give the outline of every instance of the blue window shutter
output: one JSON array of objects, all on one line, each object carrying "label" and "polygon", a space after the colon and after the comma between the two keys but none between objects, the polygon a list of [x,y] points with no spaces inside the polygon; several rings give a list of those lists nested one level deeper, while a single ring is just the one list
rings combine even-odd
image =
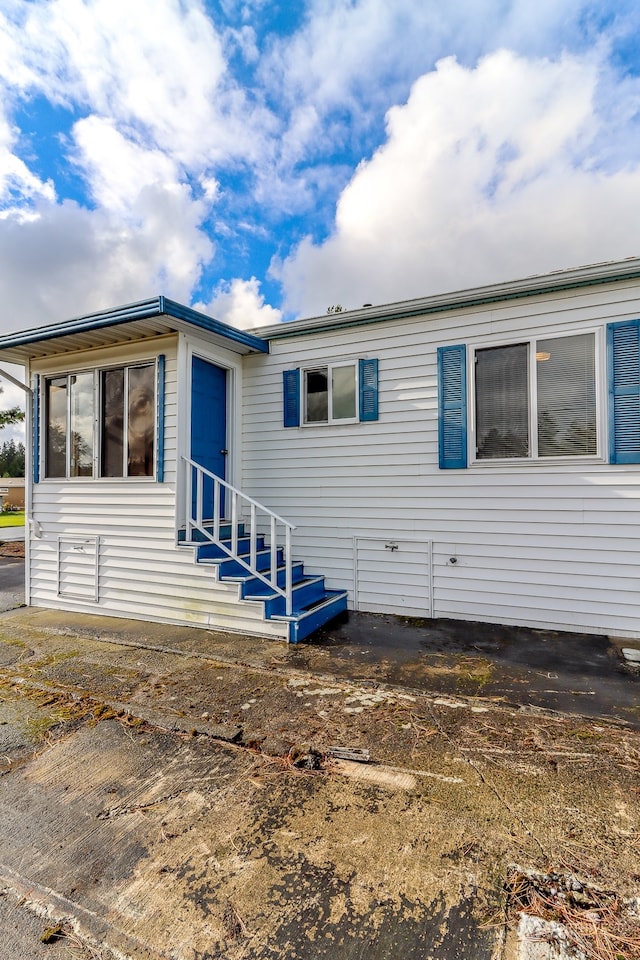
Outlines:
[{"label": "blue window shutter", "polygon": [[300,424],[300,369],[283,370],[283,417],[284,427],[298,427]]},{"label": "blue window shutter", "polygon": [[359,359],[359,419],[364,422],[378,420],[378,359]]},{"label": "blue window shutter", "polygon": [[466,345],[439,347],[437,352],[438,366],[438,407],[439,465],[441,469],[458,469],[467,467],[467,415],[466,392]]},{"label": "blue window shutter", "polygon": [[165,435],[165,368],[166,364],[165,355],[159,355],[157,363],[157,395],[156,399],[157,407],[157,425],[156,478],[159,483],[164,482],[164,457]]},{"label": "blue window shutter", "polygon": [[34,375],[33,379],[32,396],[32,458],[33,482],[38,484],[40,477],[40,379],[39,375]]},{"label": "blue window shutter", "polygon": [[607,325],[607,353],[609,409],[609,433],[610,463],[640,463],[640,319]]}]

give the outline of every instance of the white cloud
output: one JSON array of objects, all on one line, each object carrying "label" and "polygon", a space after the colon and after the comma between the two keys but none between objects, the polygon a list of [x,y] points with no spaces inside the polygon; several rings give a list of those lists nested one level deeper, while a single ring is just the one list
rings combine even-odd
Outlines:
[{"label": "white cloud", "polygon": [[203,226],[220,197],[215,164],[260,150],[260,112],[255,123],[243,94],[228,75],[220,39],[199,0],[135,0],[35,0],[29,4],[8,0],[1,15],[0,52],[6,53],[9,69],[0,64],[0,95],[7,109],[38,95],[81,114],[65,143],[75,174],[86,182],[93,208],[67,200],[57,204],[54,183],[39,180],[19,154],[18,131],[0,121],[0,202],[6,212],[0,222],[0,289],[6,308],[0,323],[10,328],[39,324],[161,292],[187,303],[215,249]]},{"label": "white cloud", "polygon": [[250,280],[235,279],[228,283],[222,284],[216,291],[214,298],[207,305],[199,304],[198,308],[211,315],[223,322],[240,329],[251,329],[276,323],[280,321],[282,316],[280,311],[264,303],[264,297],[260,292],[260,282],[253,276]]},{"label": "white cloud", "polygon": [[152,186],[171,190],[179,187],[180,175],[175,163],[163,152],[157,149],[147,149],[126,138],[115,128],[113,121],[92,116],[77,122],[73,130],[78,149],[75,161],[82,169],[89,184],[93,198],[99,206],[126,216],[144,188]]},{"label": "white cloud", "polygon": [[0,291],[5,307],[0,323],[4,330],[38,325],[162,293],[188,303],[203,266],[211,260],[214,247],[201,226],[215,197],[214,180],[208,177],[204,199],[196,200],[189,185],[181,181],[180,166],[160,150],[146,148],[124,137],[110,121],[93,116],[79,121],[74,128],[76,151],[74,158],[87,180],[96,209],[89,209],[69,200],[57,203],[52,184],[40,181],[12,151],[15,139],[7,125],[0,124],[0,220]]},{"label": "white cloud", "polygon": [[43,181],[30,171],[26,163],[15,154],[14,150],[17,133],[10,125],[7,119],[0,112],[0,219],[5,219],[10,216],[20,219],[28,219],[30,202],[36,198],[55,199],[55,191],[51,180]]},{"label": "white cloud", "polygon": [[[627,252],[637,214],[638,81],[606,78],[599,52],[560,57],[561,48],[588,49],[603,29],[599,0],[466,0],[450,5],[412,0],[304,0],[300,29],[286,36],[264,35],[260,27],[273,19],[268,0],[221,0],[210,17],[205,0],[3,0],[0,16],[0,103],[8,114],[40,96],[68,110],[65,149],[77,183],[84,181],[93,208],[64,199],[67,180],[45,180],[46,147],[6,122],[0,126],[0,252],[4,322],[13,327],[35,324],[162,292],[187,302],[214,256],[213,235],[238,257],[266,227],[261,255],[275,225],[304,210],[321,231],[343,183],[333,236],[323,245],[307,240],[280,264],[289,309],[304,312],[424,292]],[[281,314],[265,304],[257,279],[220,283],[210,306],[217,315],[244,326],[275,322]],[[387,142],[353,173],[349,157],[375,140],[389,103],[405,103],[387,112]],[[606,31],[630,34],[631,0],[618,0]],[[479,55],[494,48],[497,38],[516,52],[488,56],[474,69]],[[220,10],[227,11],[239,28],[222,31]],[[459,58],[434,65],[437,58],[454,50]],[[544,51],[551,60],[526,58]],[[37,162],[25,152],[41,148]],[[233,77],[230,63],[248,86]]]},{"label": "white cloud", "polygon": [[71,201],[36,205],[37,218],[22,224],[11,221],[0,222],[0,297],[4,306],[2,321],[5,331],[39,325],[163,293],[177,300],[187,302],[199,278],[201,266],[211,255],[211,244],[198,225],[203,211],[192,199],[187,187],[165,189],[160,185],[151,185],[140,190],[132,216],[127,220],[102,209],[88,210]]},{"label": "white cloud", "polygon": [[280,100],[291,108],[291,118],[281,142],[282,157],[298,158],[327,136],[326,117],[333,111],[342,112],[343,122],[334,125],[334,136],[348,138],[354,125],[359,128],[367,127],[389,103],[404,100],[414,78],[432,69],[437,60],[454,51],[461,63],[470,64],[502,45],[524,55],[555,54],[568,46],[584,43],[589,36],[589,23],[601,10],[597,0],[542,0],[533,5],[530,0],[463,0],[447,5],[419,0],[309,0],[303,24],[294,36],[277,39],[269,56],[264,56],[261,67],[265,88],[277,90]]},{"label": "white cloud", "polygon": [[243,93],[228,74],[221,41],[199,0],[184,3],[179,0],[94,0],[90,4],[81,0],[37,0],[23,7],[20,23],[15,15],[10,25],[13,36],[21,37],[22,61],[28,68],[27,82],[54,102],[79,104],[96,116],[112,118],[117,125],[133,127],[140,137],[172,154],[181,163],[192,166],[205,166],[222,158],[250,153],[257,149],[255,131]]},{"label": "white cloud", "polygon": [[387,140],[370,161],[360,165],[338,202],[335,234],[322,245],[305,240],[290,257],[274,269],[285,283],[287,308],[295,312],[323,312],[329,302],[356,307],[365,302],[385,302],[637,253],[637,224],[640,213],[640,168],[636,160],[610,171],[598,168],[596,144],[607,121],[594,107],[603,75],[597,55],[533,61],[502,50],[483,59],[475,69],[466,69],[449,57],[416,82],[406,105],[392,108],[387,115]]}]

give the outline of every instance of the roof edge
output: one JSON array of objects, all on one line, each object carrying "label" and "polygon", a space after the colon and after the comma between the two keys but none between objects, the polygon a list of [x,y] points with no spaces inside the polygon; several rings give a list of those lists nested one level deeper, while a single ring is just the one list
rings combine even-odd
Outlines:
[{"label": "roof edge", "polygon": [[159,300],[162,313],[206,330],[211,333],[215,333],[262,353],[268,353],[269,347],[267,340],[256,334],[230,326],[207,315],[163,296]]},{"label": "roof edge", "polygon": [[611,261],[599,264],[531,276],[526,278],[404,301],[290,321],[267,327],[260,328],[261,335],[271,340],[394,320],[451,311],[550,293],[640,278],[640,258],[633,257],[622,261]]},{"label": "roof edge", "polygon": [[156,316],[168,316],[197,328],[222,337],[260,353],[267,353],[269,349],[268,342],[255,334],[229,326],[202,313],[163,296],[156,297],[117,307],[111,310],[91,314],[41,327],[27,329],[0,337],[0,351],[17,348],[62,337],[101,329]]}]

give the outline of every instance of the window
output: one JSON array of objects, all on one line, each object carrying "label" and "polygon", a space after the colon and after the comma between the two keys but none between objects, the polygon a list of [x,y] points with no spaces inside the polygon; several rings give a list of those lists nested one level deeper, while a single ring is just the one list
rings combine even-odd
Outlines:
[{"label": "window", "polygon": [[571,456],[592,456],[597,454],[595,363],[595,338],[593,333],[553,338],[500,347],[483,349],[475,351],[476,455],[478,459]]},{"label": "window", "polygon": [[285,427],[298,427],[302,421],[304,425],[349,423],[378,420],[378,363],[376,359],[359,359],[361,360],[321,365],[304,369],[297,368],[283,372],[283,406]]},{"label": "window", "polygon": [[[529,339],[518,343],[478,349],[472,353],[472,392],[474,403],[475,456],[477,460],[544,459],[554,457],[585,457],[598,455],[595,332],[581,334]],[[460,344],[438,349],[439,429],[440,468],[463,468],[467,466],[467,421],[466,346]]]},{"label": "window", "polygon": [[93,376],[90,372],[53,378],[46,382],[46,401],[48,414],[46,422],[46,451],[47,477],[91,477],[93,472],[94,398]]},{"label": "window", "polygon": [[357,412],[357,368],[355,362],[344,365],[326,366],[304,371],[304,423],[328,423],[347,420],[356,420]]},{"label": "window", "polygon": [[520,344],[506,347],[478,350],[475,355],[476,419],[476,454],[478,458],[503,457],[523,457],[529,455],[528,362],[528,345]]},{"label": "window", "polygon": [[101,370],[101,431],[102,443],[100,472],[103,477],[153,476],[155,416],[154,365],[146,364],[140,366]]},{"label": "window", "polygon": [[156,363],[133,365],[51,377],[45,380],[45,476],[49,478],[80,477],[93,477],[95,468],[100,477],[152,477],[154,472],[156,402]]}]

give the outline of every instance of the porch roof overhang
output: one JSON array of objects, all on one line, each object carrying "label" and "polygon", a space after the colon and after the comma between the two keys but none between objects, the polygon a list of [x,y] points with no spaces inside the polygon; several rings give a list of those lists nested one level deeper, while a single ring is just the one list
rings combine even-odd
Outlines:
[{"label": "porch roof overhang", "polygon": [[169,333],[194,332],[205,336],[208,341],[239,354],[269,353],[269,342],[254,334],[231,327],[204,314],[162,296],[119,307],[114,309],[38,328],[20,331],[0,337],[0,358],[6,363],[23,364],[30,360],[100,347],[143,340]]}]

